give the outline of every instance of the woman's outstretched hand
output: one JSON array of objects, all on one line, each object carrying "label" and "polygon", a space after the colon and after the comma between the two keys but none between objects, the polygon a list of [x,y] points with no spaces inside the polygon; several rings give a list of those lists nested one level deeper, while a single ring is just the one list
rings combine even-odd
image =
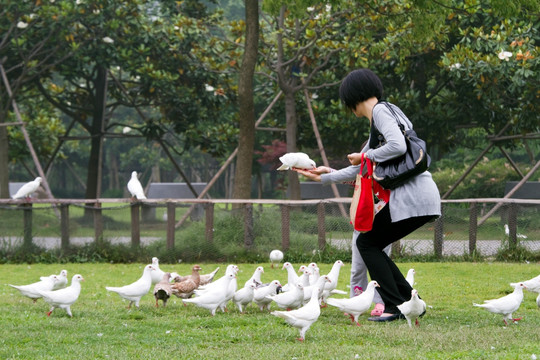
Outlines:
[{"label": "woman's outstretched hand", "polygon": [[351,165],[360,165],[362,160],[363,154],[364,153],[350,153],[352,154],[348,154],[347,157]]},{"label": "woman's outstretched hand", "polygon": [[293,168],[291,169],[301,174],[311,180],[319,182],[321,181],[321,174],[327,173],[331,173],[331,168],[325,166],[321,166],[311,170],[297,169],[299,168]]}]

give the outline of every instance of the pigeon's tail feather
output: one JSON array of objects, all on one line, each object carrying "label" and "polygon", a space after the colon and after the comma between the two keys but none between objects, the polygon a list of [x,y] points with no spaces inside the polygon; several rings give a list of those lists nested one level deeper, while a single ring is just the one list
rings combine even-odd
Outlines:
[{"label": "pigeon's tail feather", "polygon": [[278,170],[288,170],[289,168],[289,166],[284,164],[282,165],[281,166],[276,169]]},{"label": "pigeon's tail feather", "polygon": [[105,286],[106,290],[114,292],[119,292],[117,291],[121,288],[117,287],[106,287]]}]

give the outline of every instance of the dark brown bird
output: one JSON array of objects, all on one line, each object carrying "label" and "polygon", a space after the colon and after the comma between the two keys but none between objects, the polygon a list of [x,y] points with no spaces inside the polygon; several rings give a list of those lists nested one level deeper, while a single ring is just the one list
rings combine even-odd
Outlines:
[{"label": "dark brown bird", "polygon": [[202,268],[198,265],[194,265],[192,269],[192,274],[188,276],[182,278],[178,277],[175,278],[175,282],[171,285],[173,294],[180,298],[186,299],[191,297],[193,294],[195,289],[199,288],[201,277],[199,272]]},{"label": "dark brown bird", "polygon": [[163,276],[161,281],[155,285],[153,293],[156,300],[155,306],[159,308],[158,300],[162,300],[163,304],[163,307],[166,307],[167,300],[169,299],[173,291],[171,286],[170,281],[171,274],[167,271]]}]

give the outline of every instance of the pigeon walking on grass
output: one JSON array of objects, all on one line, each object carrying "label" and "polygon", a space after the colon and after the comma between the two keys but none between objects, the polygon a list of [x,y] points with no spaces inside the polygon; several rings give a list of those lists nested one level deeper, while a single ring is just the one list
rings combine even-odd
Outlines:
[{"label": "pigeon walking on grass", "polygon": [[278,280],[274,280],[267,286],[259,287],[254,290],[254,295],[253,302],[258,306],[261,311],[265,309],[270,310],[270,306],[272,301],[272,299],[267,298],[268,295],[272,295],[277,294],[278,288],[282,287]]},{"label": "pigeon walking on grass", "polygon": [[355,296],[351,298],[344,298],[340,299],[330,298],[327,300],[327,304],[335,307],[349,315],[353,323],[356,323],[356,325],[360,326],[358,320],[359,316],[368,310],[371,306],[375,292],[375,287],[379,287],[379,284],[374,280],[369,282],[365,291],[359,295]]},{"label": "pigeon walking on grass", "polygon": [[198,265],[194,265],[192,268],[192,272],[191,276],[184,277],[182,281],[176,281],[171,285],[172,293],[177,297],[185,299],[189,298],[193,295],[195,290],[199,287],[200,283],[200,277],[199,272],[202,268]]},{"label": "pigeon walking on grass", "polygon": [[149,292],[152,284],[152,277],[151,273],[155,271],[155,268],[151,265],[146,265],[143,271],[142,275],[138,280],[131,284],[120,287],[106,287],[106,290],[116,293],[123,298],[129,301],[128,309],[130,309],[132,304],[139,308],[140,299]]},{"label": "pigeon walking on grass", "polygon": [[405,317],[408,323],[409,327],[412,327],[412,320],[415,319],[415,325],[419,327],[418,317],[422,315],[426,310],[426,304],[423,300],[419,298],[417,290],[413,289],[411,292],[411,299],[397,306],[400,311]]},{"label": "pigeon walking on grass", "polygon": [[249,279],[245,282],[244,287],[250,284],[254,283],[256,288],[257,287],[260,286],[262,283],[261,277],[264,272],[264,268],[262,266],[258,266],[255,270],[253,274],[250,279]]},{"label": "pigeon walking on grass", "polygon": [[166,307],[166,304],[172,293],[172,287],[170,283],[170,273],[166,272],[163,277],[161,281],[154,286],[153,292],[156,302],[154,306],[159,307],[158,300],[162,300],[163,307]]},{"label": "pigeon walking on grass", "polygon": [[279,158],[282,164],[277,170],[288,170],[294,168],[309,170],[316,168],[316,165],[314,161],[310,159],[308,155],[304,153],[300,152],[294,152],[292,153],[287,153]]},{"label": "pigeon walking on grass", "polygon": [[253,300],[254,295],[254,291],[257,285],[253,282],[249,283],[246,283],[244,287],[240,289],[234,294],[233,301],[237,306],[241,314],[244,312],[243,307],[249,305]]},{"label": "pigeon walking on grass", "polygon": [[24,198],[28,200],[29,200],[31,196],[39,187],[42,181],[42,177],[36,177],[35,180],[29,182],[25,184],[17,191],[15,195],[12,196],[12,199],[20,199]]},{"label": "pigeon walking on grass", "polygon": [[304,293],[303,284],[298,283],[290,287],[289,291],[278,294],[271,294],[266,296],[266,298],[270,299],[276,303],[278,307],[288,310],[296,309],[302,306],[304,302]]},{"label": "pigeon walking on grass", "polygon": [[52,291],[55,285],[58,281],[57,275],[51,275],[47,277],[41,277],[39,282],[34,283],[26,285],[8,285],[18,290],[22,295],[32,299],[34,303],[41,297],[40,291]]},{"label": "pigeon walking on grass", "polygon": [[236,278],[235,274],[229,273],[228,275],[224,276],[217,286],[215,286],[205,292],[199,296],[193,298],[181,300],[185,303],[192,303],[199,307],[205,308],[211,312],[212,316],[215,316],[216,309],[224,302],[227,296],[227,291],[232,280]]},{"label": "pigeon walking on grass", "polygon": [[53,291],[38,291],[44,300],[52,306],[47,314],[49,317],[55,308],[60,308],[65,310],[67,314],[71,317],[73,316],[71,311],[70,306],[76,302],[80,294],[81,288],[80,282],[85,280],[80,274],[77,274],[72,277],[71,286],[59,290]]},{"label": "pigeon walking on grass", "polygon": [[509,320],[513,321],[515,323],[523,318],[513,318],[512,315],[513,312],[517,311],[521,304],[523,299],[523,289],[527,287],[522,283],[515,283],[513,292],[507,295],[500,298],[489,300],[485,300],[483,304],[479,304],[473,303],[474,306],[481,307],[493,313],[502,314],[504,323],[507,325]]},{"label": "pigeon walking on grass", "polygon": [[156,284],[160,282],[165,274],[165,272],[161,270],[159,264],[159,260],[157,257],[153,257],[152,260],[152,266],[155,270],[151,272],[152,284]]},{"label": "pigeon walking on grass", "polygon": [[302,307],[298,309],[290,311],[274,311],[270,313],[273,315],[282,318],[290,325],[299,329],[300,337],[296,339],[304,342],[305,334],[312,324],[317,321],[321,313],[318,298],[319,289],[315,289],[312,293],[310,301]]},{"label": "pigeon walking on grass", "polygon": [[406,281],[410,284],[411,288],[415,288],[414,287],[415,280],[414,282],[415,274],[415,270],[411,268],[411,269],[408,270],[406,277]]},{"label": "pigeon walking on grass", "polygon": [[274,264],[278,264],[283,260],[284,256],[283,252],[279,250],[275,249],[277,250],[272,250],[269,255],[269,257],[271,264],[271,268],[274,268]]}]

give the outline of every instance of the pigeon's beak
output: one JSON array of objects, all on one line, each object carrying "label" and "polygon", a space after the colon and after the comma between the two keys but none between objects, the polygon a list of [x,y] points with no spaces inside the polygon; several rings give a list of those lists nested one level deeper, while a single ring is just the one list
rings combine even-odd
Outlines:
[{"label": "pigeon's beak", "polygon": [[81,281],[85,281],[85,279],[81,277]]}]

